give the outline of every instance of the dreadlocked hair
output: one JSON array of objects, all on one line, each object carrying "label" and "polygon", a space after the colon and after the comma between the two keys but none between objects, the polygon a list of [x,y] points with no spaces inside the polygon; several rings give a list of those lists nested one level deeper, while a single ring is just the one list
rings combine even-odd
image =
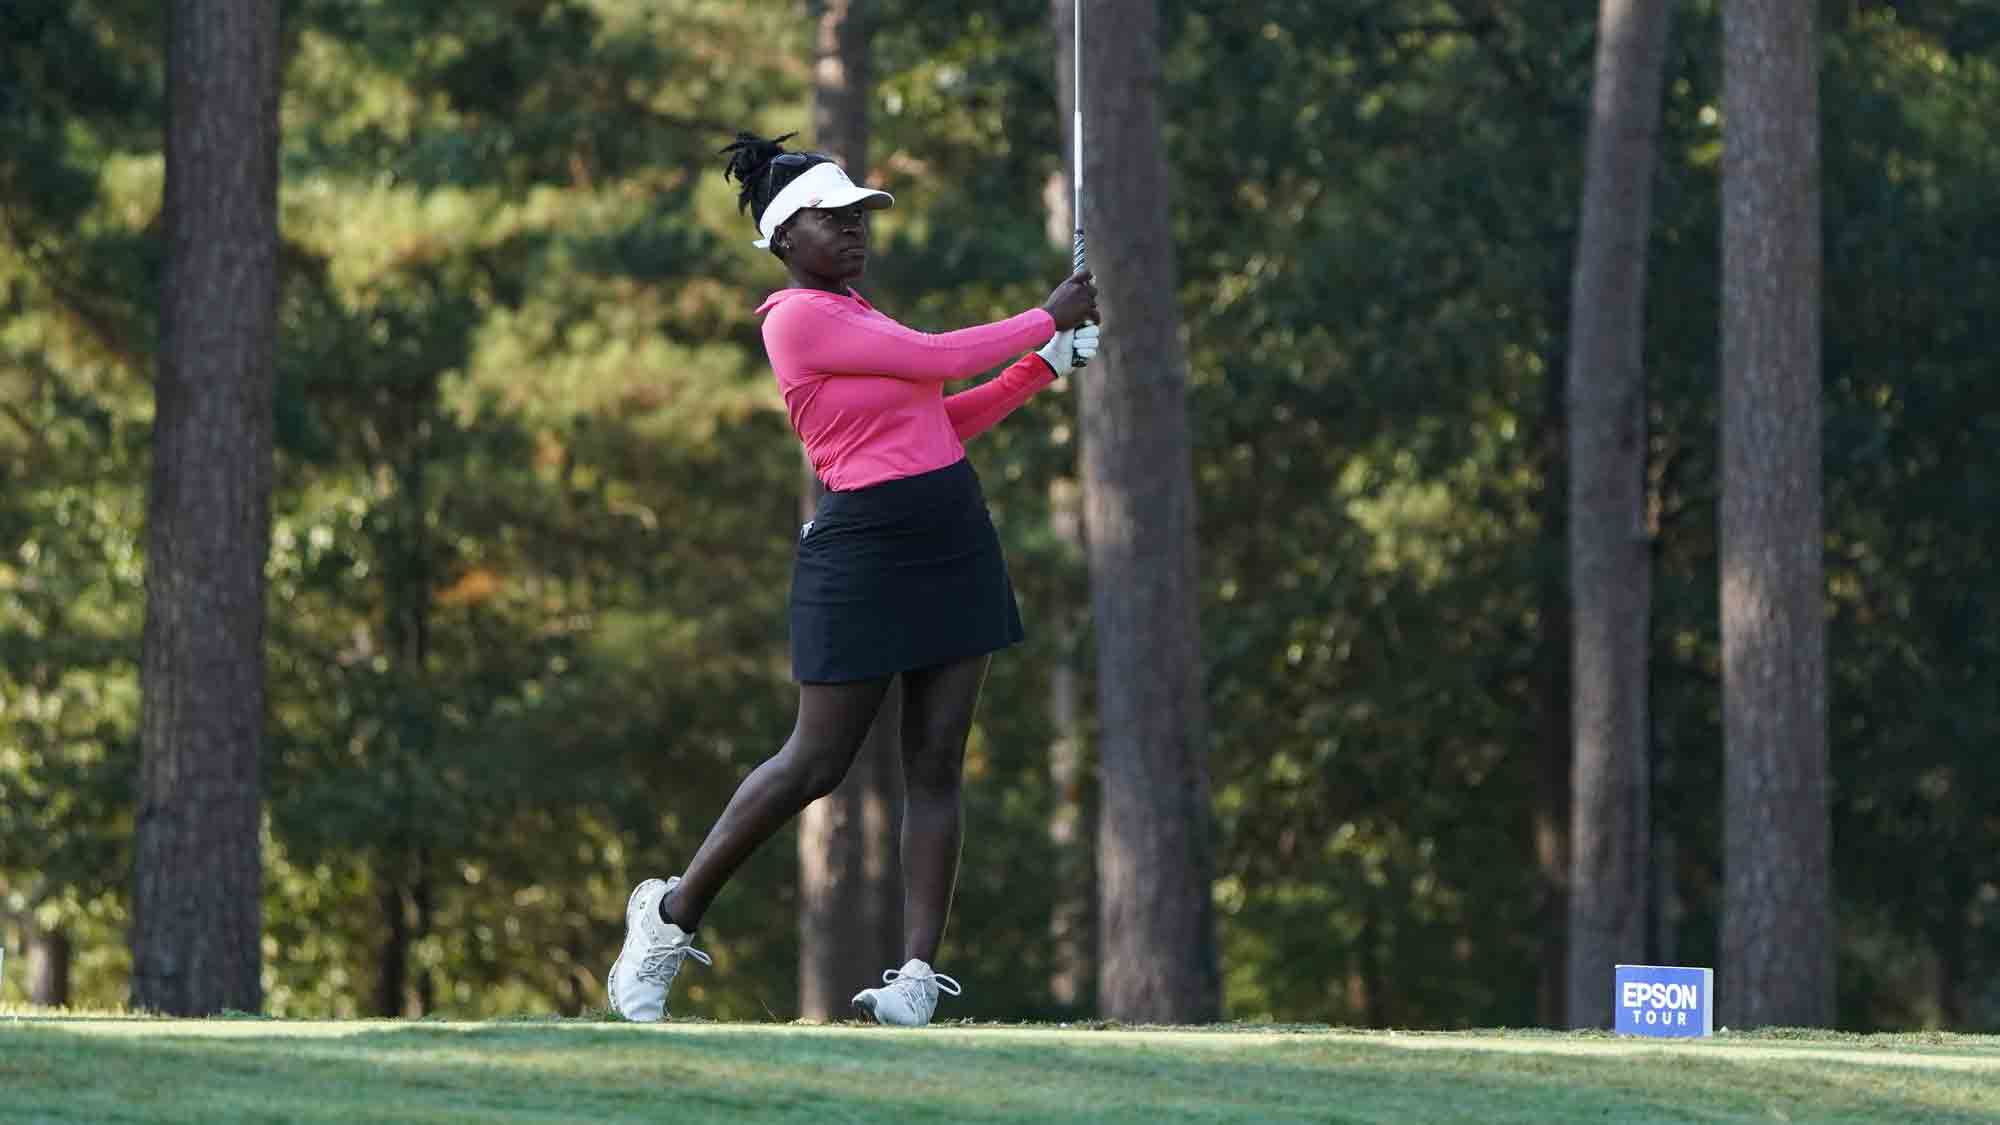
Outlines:
[{"label": "dreadlocked hair", "polygon": [[[739,213],[748,210],[754,221],[760,223],[765,210],[774,197],[795,178],[814,165],[827,162],[829,158],[816,153],[788,154],[783,143],[798,134],[788,133],[774,139],[765,139],[744,131],[738,131],[735,141],[718,152],[729,156],[724,172],[725,180],[733,179],[741,185],[739,196]],[[775,164],[777,158],[786,155],[801,155],[804,160]]]}]

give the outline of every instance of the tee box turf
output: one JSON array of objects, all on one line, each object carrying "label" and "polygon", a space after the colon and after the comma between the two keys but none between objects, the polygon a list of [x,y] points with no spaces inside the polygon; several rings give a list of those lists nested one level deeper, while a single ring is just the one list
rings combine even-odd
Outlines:
[{"label": "tee box turf", "polygon": [[1614,983],[1615,1029],[1618,1034],[1670,1038],[1710,1036],[1713,1032],[1713,971],[1709,968],[1635,965],[1616,965]]}]

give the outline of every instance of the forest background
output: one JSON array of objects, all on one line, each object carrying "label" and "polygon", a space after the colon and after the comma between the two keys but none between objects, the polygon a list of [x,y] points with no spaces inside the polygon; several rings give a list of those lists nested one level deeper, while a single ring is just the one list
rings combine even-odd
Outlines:
[{"label": "forest background", "polygon": [[[281,260],[269,601],[263,942],[265,1010],[279,1015],[575,1013],[599,1004],[626,890],[687,857],[739,778],[783,740],[793,718],[783,618],[801,470],[751,312],[782,275],[757,251],[714,152],[738,129],[809,132],[814,23],[791,3],[587,0],[405,4],[294,0],[282,23]],[[1565,821],[1569,742],[1563,373],[1591,91],[1594,13],[1575,3],[1160,3],[1161,100],[1187,362],[1221,1007],[1230,1018],[1449,1028],[1548,1021],[1563,962],[1547,829]],[[2000,306],[2000,12],[1976,0],[1821,4],[1825,614],[1840,1027],[2000,1027],[2000,410],[1991,309]],[[133,0],[13,0],[0,14],[0,936],[31,963],[0,995],[99,1007],[127,1000],[147,489],[162,258],[162,31],[158,6]],[[1645,346],[1650,607],[1648,960],[1715,964],[1723,877],[1723,726],[1718,605],[1721,37],[1714,3],[1674,8],[1652,206]],[[1150,670],[1098,666],[1076,520],[1078,395],[1058,389],[973,445],[1032,635],[994,665],[969,755],[968,850],[944,968],[967,985],[950,1015],[1052,1019],[1096,1012],[1090,945],[1064,929],[1090,890],[1095,723],[1093,681]],[[871,32],[871,177],[900,200],[879,222],[868,297],[906,323],[941,330],[1037,304],[1066,270],[1066,235],[1049,232],[1066,160],[1055,38],[1045,0],[880,0]],[[676,1007],[719,1019],[798,1012],[800,864],[790,835],[759,854],[703,927],[717,970],[688,976]]]}]

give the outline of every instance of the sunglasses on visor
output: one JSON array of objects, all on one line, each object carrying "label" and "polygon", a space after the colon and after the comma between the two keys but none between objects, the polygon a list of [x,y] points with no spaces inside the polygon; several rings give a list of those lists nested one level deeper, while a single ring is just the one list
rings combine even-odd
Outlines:
[{"label": "sunglasses on visor", "polygon": [[774,166],[803,166],[822,161],[830,161],[831,158],[822,153],[812,152],[787,152],[773,158],[770,163]]}]

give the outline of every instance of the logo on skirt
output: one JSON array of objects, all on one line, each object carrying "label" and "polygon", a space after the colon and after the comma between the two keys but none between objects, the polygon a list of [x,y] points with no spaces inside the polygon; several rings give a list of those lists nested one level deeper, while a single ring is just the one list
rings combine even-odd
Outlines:
[{"label": "logo on skirt", "polygon": [[800,540],[803,542],[812,530],[816,521],[808,521],[801,527]]}]

